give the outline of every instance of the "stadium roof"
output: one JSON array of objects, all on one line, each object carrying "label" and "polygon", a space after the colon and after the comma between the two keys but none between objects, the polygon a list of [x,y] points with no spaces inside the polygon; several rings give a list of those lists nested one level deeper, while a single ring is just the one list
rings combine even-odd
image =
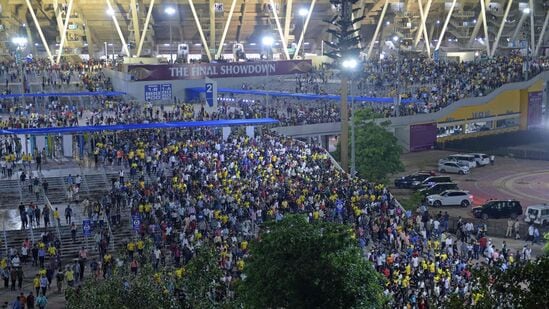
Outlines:
[{"label": "stadium roof", "polygon": [[[200,34],[201,29],[207,48],[213,51],[222,46],[230,53],[234,42],[243,43],[247,53],[259,53],[263,36],[268,35],[274,37],[274,49],[282,50],[281,35],[289,46],[298,42],[310,11],[310,19],[301,45],[307,53],[320,53],[322,42],[332,39],[326,31],[329,25],[325,21],[333,16],[338,9],[325,0],[298,1],[288,0],[169,0],[0,0],[1,8],[0,48],[6,57],[14,47],[12,41],[15,36],[28,38],[28,51],[46,55],[46,49],[34,21],[34,15],[43,33],[51,54],[55,57],[60,44],[64,45],[63,54],[67,56],[90,53],[96,56],[105,54],[105,47],[110,53],[124,54],[123,40],[129,48],[130,55],[136,55],[143,35],[142,56],[166,54],[179,43],[189,44],[192,53],[202,53],[205,46]],[[398,36],[400,48],[421,51],[427,50],[424,38],[428,37],[430,51],[440,45],[442,49],[492,51],[501,28],[501,33],[497,41],[500,49],[519,46],[527,42],[530,47],[544,46],[546,17],[549,2],[541,0],[523,1],[501,0],[483,1],[475,0],[360,0],[355,4],[356,14],[365,18],[355,26],[360,29],[361,45],[366,53],[371,43],[375,54],[381,42],[382,50],[396,48],[391,39]],[[421,15],[426,15],[425,31],[419,31],[422,26]],[[228,18],[231,17],[224,41],[221,42]],[[149,11],[150,15],[147,31],[143,31]],[[380,36],[372,40],[378,27]],[[65,32],[67,40],[61,40]],[[70,10],[68,24],[66,17]],[[452,10],[446,27],[446,20]],[[420,10],[420,2],[424,9]]]}]

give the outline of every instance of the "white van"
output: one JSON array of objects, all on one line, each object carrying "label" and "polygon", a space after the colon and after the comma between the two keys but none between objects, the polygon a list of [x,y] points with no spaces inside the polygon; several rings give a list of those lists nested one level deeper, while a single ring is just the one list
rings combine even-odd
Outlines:
[{"label": "white van", "polygon": [[543,205],[536,205],[528,206],[525,215],[524,221],[528,223],[532,222],[536,224],[544,225],[545,224],[549,224],[549,205],[545,204],[541,204]]},{"label": "white van", "polygon": [[468,154],[474,156],[476,163],[477,166],[485,166],[490,164],[490,158],[488,155],[481,153],[472,153]]},{"label": "white van", "polygon": [[[450,161],[451,162],[456,162],[469,167],[469,168],[473,168],[477,166],[477,164],[474,156],[473,155],[461,154],[456,154],[454,155],[450,155],[445,159],[443,159],[438,162],[441,163]],[[444,161],[442,162],[440,162],[440,161]]]}]

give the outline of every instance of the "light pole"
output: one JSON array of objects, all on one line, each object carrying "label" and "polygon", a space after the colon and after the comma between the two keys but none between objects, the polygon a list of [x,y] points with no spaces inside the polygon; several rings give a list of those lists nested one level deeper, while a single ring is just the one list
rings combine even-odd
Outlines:
[{"label": "light pole", "polygon": [[[169,27],[170,45],[169,44],[170,57],[170,61],[173,65],[173,51],[172,28],[172,22],[170,18]],[[170,7],[165,7],[167,8],[163,11],[169,16],[173,16],[176,12],[176,10],[174,7],[168,6]]]},{"label": "light pole", "polygon": [[[353,80],[351,77],[349,88],[350,86],[351,106],[351,167],[350,171],[352,176],[356,176],[356,157],[355,134],[355,130],[354,107],[353,84]],[[344,74],[348,74],[352,75],[358,66],[358,62],[355,58],[351,58],[343,60],[342,65],[343,70],[345,71]]]},{"label": "light pole", "polygon": [[272,36],[266,36],[262,38],[262,44],[266,53],[267,60],[269,60],[269,57],[272,52],[272,45],[274,44],[274,40]]},{"label": "light pole", "polygon": [[[310,11],[306,8],[300,8],[298,12],[302,19],[302,27],[301,31],[302,33],[303,39],[305,38],[304,34],[305,28],[305,19],[309,12]],[[302,51],[302,59],[305,59],[305,46],[303,46]],[[304,43],[303,45],[305,45]]]},{"label": "light pole", "polygon": [[397,53],[396,61],[396,65],[397,75],[396,73],[397,78],[396,83],[397,81],[396,90],[396,101],[395,112],[396,116],[399,116],[400,110],[400,50],[399,37],[395,34],[392,39],[396,49]]}]

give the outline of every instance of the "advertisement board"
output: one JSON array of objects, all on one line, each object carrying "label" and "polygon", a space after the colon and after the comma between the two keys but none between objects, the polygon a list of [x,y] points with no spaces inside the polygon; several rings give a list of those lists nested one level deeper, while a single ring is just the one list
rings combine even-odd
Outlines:
[{"label": "advertisement board", "polygon": [[256,61],[244,62],[222,63],[207,63],[185,64],[157,64],[147,65],[143,64],[132,65],[128,65],[128,72],[135,81],[186,80],[193,80],[211,78],[246,77],[261,76],[284,75],[300,73],[306,73],[312,70],[312,60],[282,60],[280,61]]}]

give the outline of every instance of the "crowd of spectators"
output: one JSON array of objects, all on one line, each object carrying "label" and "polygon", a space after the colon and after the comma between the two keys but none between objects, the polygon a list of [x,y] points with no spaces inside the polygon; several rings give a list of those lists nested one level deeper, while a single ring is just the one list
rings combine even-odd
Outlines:
[{"label": "crowd of spectators", "polygon": [[[76,287],[88,269],[89,277],[99,279],[111,277],[115,270],[138,273],[144,264],[150,264],[158,272],[170,269],[176,279],[184,276],[185,266],[201,246],[208,245],[215,247],[222,276],[218,281],[219,288],[212,292],[211,299],[234,297],[234,283],[241,279],[248,254],[248,244],[260,235],[261,224],[268,220],[282,220],[287,213],[299,213],[307,216],[310,222],[329,221],[352,224],[358,245],[363,249],[364,255],[386,279],[385,294],[391,297],[393,307],[415,306],[422,308],[441,305],[451,295],[459,295],[467,305],[479,300],[471,270],[482,267],[500,267],[505,270],[531,258],[531,249],[526,246],[519,252],[506,247],[496,248],[485,234],[485,228],[460,219],[457,224],[457,234],[449,234],[448,215],[440,213],[432,217],[423,206],[416,211],[404,211],[383,185],[349,177],[338,169],[324,149],[287,138],[269,134],[253,137],[235,133],[225,141],[217,130],[201,129],[196,130],[124,132],[114,138],[108,135],[97,134],[91,137],[94,148],[94,164],[98,167],[106,165],[121,171],[113,180],[109,193],[99,200],[78,205],[97,227],[103,215],[113,226],[137,216],[141,223],[135,237],[124,242],[125,252],[113,252],[110,248],[110,233],[105,229],[98,229],[94,237],[96,258],[88,258],[88,251],[82,248],[77,261],[64,265],[52,253],[48,259],[51,265],[40,270],[38,279],[51,283],[53,278]],[[37,247],[43,247],[45,256],[55,249],[55,238],[51,236]],[[4,263],[8,270],[17,262],[16,251]],[[38,292],[47,295],[48,290],[37,281]]]},{"label": "crowd of spectators", "polygon": [[[280,120],[281,125],[297,125],[340,121],[339,102],[327,99],[306,99],[290,97],[265,96],[221,94],[218,99],[219,109],[215,112],[208,114],[198,102],[182,102],[175,97],[173,102],[159,104],[143,103],[118,98],[94,97],[86,104],[54,98],[43,100],[3,100],[0,107],[3,116],[0,123],[3,128],[47,127],[125,123],[141,123],[161,121],[272,117]],[[447,61],[437,62],[419,55],[407,57],[389,57],[376,63],[366,63],[353,79],[353,95],[377,98],[400,96],[411,101],[407,103],[396,104],[392,102],[354,102],[355,109],[370,108],[383,117],[392,117],[434,112],[462,98],[486,95],[505,83],[521,81],[548,68],[546,58],[532,59],[525,65],[525,58],[517,55],[503,56],[468,62]],[[50,83],[56,85],[75,81],[74,90],[112,90],[112,83],[101,71],[102,64],[93,62],[79,65],[63,65],[58,68],[49,67],[41,60],[23,67],[5,64],[0,67],[0,78],[6,78],[6,91],[10,89],[7,85],[8,80],[42,80],[42,89]],[[307,74],[297,75],[292,78],[274,77],[268,83],[248,84],[242,86],[247,89],[267,89],[294,93],[331,94],[339,93],[339,77],[333,72],[320,69]]]}]

